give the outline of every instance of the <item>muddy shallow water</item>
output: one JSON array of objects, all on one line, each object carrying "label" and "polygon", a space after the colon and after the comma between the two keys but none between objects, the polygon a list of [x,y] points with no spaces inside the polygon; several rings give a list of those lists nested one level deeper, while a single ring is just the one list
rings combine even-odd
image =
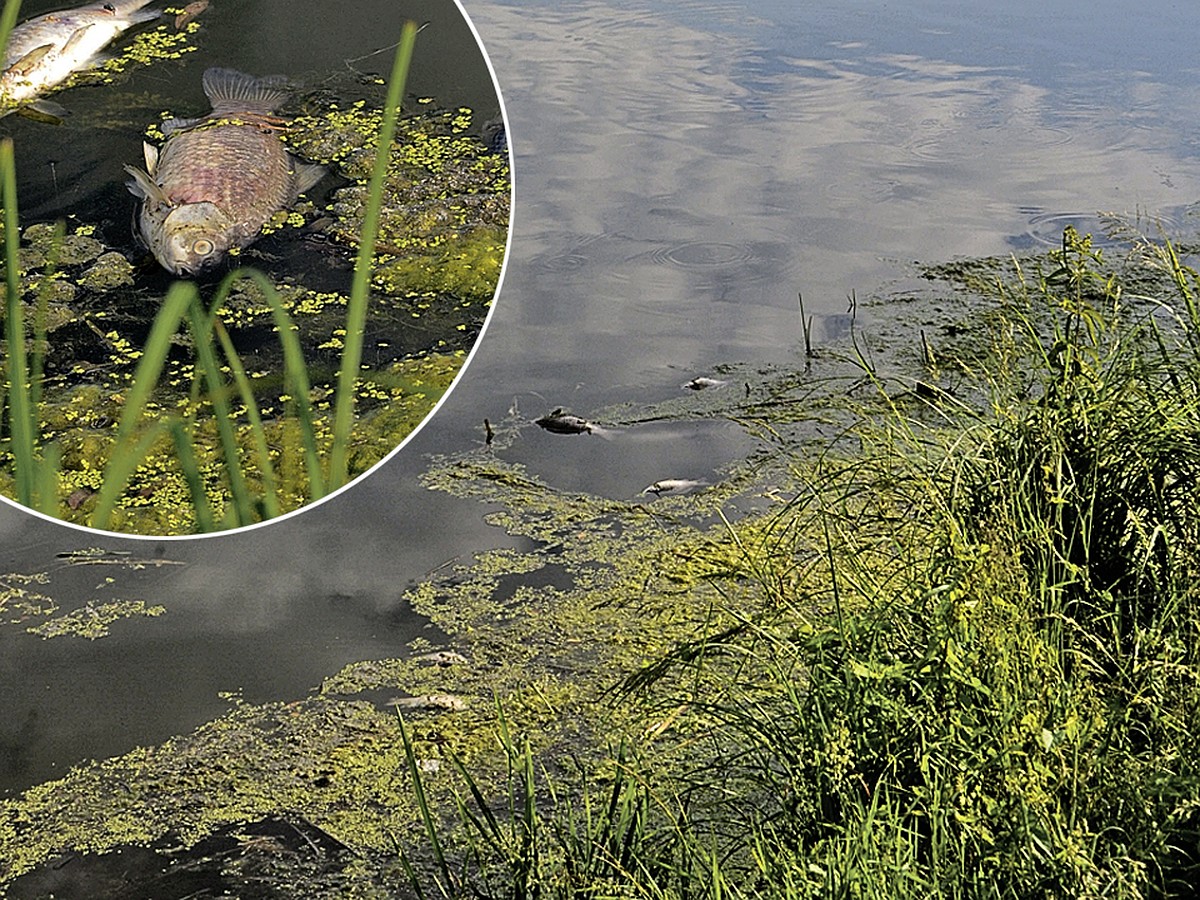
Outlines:
[{"label": "muddy shallow water", "polygon": [[[1192,128],[1200,111],[1185,35],[1194,34],[1200,10],[1155,3],[1172,16],[1132,13],[1121,3],[1092,4],[1086,17],[1045,11],[1040,4],[831,2],[797,8],[791,3],[476,2],[467,6],[495,66],[510,114],[517,194],[514,240],[496,315],[464,380],[433,422],[399,456],[368,480],[302,516],[241,535],[167,546],[93,538],[0,509],[0,571],[43,571],[61,550],[94,543],[187,561],[187,567],[118,573],[113,591],[167,605],[165,616],[114,625],[112,638],[55,647],[17,629],[4,635],[5,683],[23,683],[0,708],[6,789],[15,792],[84,758],[114,754],[195,727],[224,702],[217,692],[238,691],[253,699],[300,697],[344,661],[396,654],[423,623],[396,607],[402,589],[448,561],[497,545],[524,543],[483,522],[480,504],[422,488],[423,455],[483,443],[483,418],[499,423],[514,404],[530,420],[561,406],[587,417],[626,401],[646,403],[680,396],[682,383],[732,361],[796,361],[802,338],[795,294],[802,290],[820,335],[843,329],[848,294],[882,294],[912,281],[914,262],[995,255],[1040,244],[1064,216],[1098,222],[1101,211],[1170,222],[1182,235],[1193,232],[1192,205],[1200,196],[1200,159]],[[557,487],[627,500],[661,477],[720,480],[724,466],[754,446],[739,430],[707,424],[664,422],[619,429],[614,440],[545,434],[530,424],[501,452]],[[357,4],[355,41],[335,51],[277,36],[291,4],[247,3],[262,30],[232,29],[230,63],[260,70],[316,71],[377,47],[379,5]],[[116,201],[100,187],[57,189],[45,160],[25,159],[34,211],[54,217],[69,204]],[[122,138],[83,157],[63,131],[63,143],[46,155],[81,172],[114,164],[137,150]],[[85,603],[103,577],[89,569],[80,582],[58,581],[65,605]],[[148,70],[134,81],[157,102],[167,88]],[[448,79],[459,73],[455,58],[444,57]],[[886,321],[886,302],[869,315]]]}]

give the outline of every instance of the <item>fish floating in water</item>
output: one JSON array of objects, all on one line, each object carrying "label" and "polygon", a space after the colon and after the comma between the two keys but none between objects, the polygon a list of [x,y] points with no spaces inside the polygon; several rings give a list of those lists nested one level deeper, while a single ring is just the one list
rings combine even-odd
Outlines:
[{"label": "fish floating in water", "polygon": [[17,25],[12,31],[5,53],[4,68],[0,75],[0,115],[5,115],[23,107],[29,107],[57,117],[62,112],[58,108],[37,98],[59,85],[74,73],[102,61],[100,51],[129,28],[159,17],[159,12],[142,10],[151,0],[109,0],[90,4],[74,9],[44,14]]},{"label": "fish floating in water", "polygon": [[203,88],[212,106],[211,114],[199,119],[165,121],[162,128],[168,139],[161,149],[144,144],[146,170],[125,166],[133,180],[128,185],[131,193],[143,200],[139,220],[141,236],[160,264],[175,275],[194,275],[216,266],[231,250],[246,247],[257,238],[265,223],[276,213],[291,206],[299,195],[319,181],[326,169],[297,160],[287,150],[278,134],[285,121],[272,114],[289,94],[283,76],[256,77],[225,68],[210,68],[203,74]]},{"label": "fish floating in water", "polygon": [[585,419],[568,413],[563,408],[557,408],[552,412],[535,420],[535,424],[552,433],[569,435],[585,433],[597,435],[603,437],[609,437],[612,432]]},{"label": "fish floating in water", "polygon": [[682,385],[683,389],[698,391],[725,386],[728,381],[705,376],[698,376]]},{"label": "fish floating in water", "polygon": [[652,494],[659,496],[673,494],[686,493],[709,485],[708,481],[688,479],[662,479],[644,489],[640,494],[645,495]]}]

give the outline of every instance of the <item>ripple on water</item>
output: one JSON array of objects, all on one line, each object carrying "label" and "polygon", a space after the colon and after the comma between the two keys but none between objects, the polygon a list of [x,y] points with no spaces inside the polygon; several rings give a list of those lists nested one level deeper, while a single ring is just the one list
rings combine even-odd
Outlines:
[{"label": "ripple on water", "polygon": [[753,262],[761,256],[752,245],[717,241],[692,241],[670,246],[657,248],[649,253],[650,258],[657,262],[670,264],[684,269],[703,268],[718,268],[744,264]]},{"label": "ripple on water", "polygon": [[545,271],[558,274],[563,274],[575,272],[595,263],[595,253],[592,245],[601,239],[603,235],[583,235],[575,239],[570,246],[557,250],[548,251],[535,256],[529,261],[535,266]]},{"label": "ripple on water", "polygon": [[1067,212],[1038,212],[1029,219],[1027,231],[1010,242],[1021,249],[1061,246],[1064,230],[1071,225],[1080,235],[1092,235],[1094,247],[1113,248],[1129,245],[1133,239],[1143,236],[1153,239],[1164,235],[1175,235],[1183,230],[1187,210],[1171,209],[1151,213],[1142,210],[1134,214]]},{"label": "ripple on water", "polygon": [[922,162],[950,163],[960,159],[971,143],[985,145],[994,141],[988,134],[999,134],[1007,137],[1010,129],[1019,129],[1022,151],[1043,150],[1065,145],[1074,139],[1074,133],[1069,128],[1041,123],[1033,124],[1022,124],[1024,117],[1019,114],[1007,114],[1001,117],[980,114],[974,115],[969,112],[955,116],[952,123],[924,123],[919,133],[903,143],[903,148],[908,155]]},{"label": "ripple on water", "polygon": [[716,300],[756,303],[775,305],[795,301],[790,288],[798,276],[799,257],[794,246],[783,242],[761,241],[733,242],[714,240],[695,240],[662,245],[636,255],[630,262],[645,262],[682,273],[694,281],[694,286]]}]

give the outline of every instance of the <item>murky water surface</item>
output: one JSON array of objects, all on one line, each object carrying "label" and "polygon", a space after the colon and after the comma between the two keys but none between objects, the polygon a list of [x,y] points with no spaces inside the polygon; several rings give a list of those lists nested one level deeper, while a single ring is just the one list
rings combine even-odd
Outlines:
[{"label": "murky water surface", "polygon": [[[1070,12],[1031,2],[824,0],[817,2],[473,2],[467,8],[492,58],[509,111],[517,191],[515,232],[498,310],[466,376],[433,423],[376,475],[313,511],[247,534],[178,543],[101,540],[0,509],[0,572],[52,570],[59,551],[96,543],[188,565],[106,573],[94,567],[58,569],[49,587],[64,607],[79,606],[102,592],[164,604],[165,615],[116,624],[106,640],[40,639],[8,626],[0,634],[0,786],[15,791],[83,758],[111,754],[188,729],[223,707],[220,692],[239,691],[248,699],[298,697],[347,660],[395,654],[423,624],[395,607],[400,590],[447,560],[510,541],[482,522],[483,508],[419,488],[424,455],[481,442],[483,418],[499,421],[513,405],[531,420],[561,405],[585,416],[623,402],[652,403],[678,395],[683,382],[726,362],[792,360],[801,338],[795,295],[801,290],[822,334],[844,329],[847,294],[882,294],[912,278],[912,264],[1049,247],[1067,223],[1099,230],[1113,213],[1185,238],[1197,231],[1194,205],[1200,198],[1200,91],[1191,39],[1200,24],[1200,6],[1159,1],[1138,7],[1102,0]],[[127,87],[146,96],[128,115],[138,120],[168,97],[198,102],[198,74],[221,46],[220,62],[257,71],[324,73],[383,45],[381,22],[417,4],[379,2],[328,3],[243,0],[237,26],[212,27],[188,77],[146,71]],[[661,424],[617,428],[611,437],[552,435],[530,425],[504,453],[553,485],[631,500],[658,478],[718,479],[722,467],[748,450],[747,440],[732,427]],[[62,215],[79,204],[115,201],[113,189],[64,177],[64,169],[116,171],[137,149],[124,135],[83,146],[71,125],[21,160],[39,216]],[[487,74],[461,72],[455,55],[445,53],[437,90],[471,99]],[[93,127],[102,115],[98,88],[58,98]]]}]

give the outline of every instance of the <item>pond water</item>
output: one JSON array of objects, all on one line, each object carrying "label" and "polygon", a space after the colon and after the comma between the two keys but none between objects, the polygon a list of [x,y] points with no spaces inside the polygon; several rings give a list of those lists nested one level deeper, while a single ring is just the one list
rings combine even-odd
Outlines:
[{"label": "pond water", "polygon": [[[39,639],[15,629],[0,634],[0,789],[15,791],[84,758],[114,754],[191,728],[228,704],[221,691],[255,699],[299,697],[345,661],[396,654],[424,623],[396,607],[400,591],[449,560],[513,541],[482,521],[485,508],[419,487],[427,456],[482,442],[484,417],[498,422],[514,404],[530,420],[562,405],[583,416],[624,401],[648,403],[679,395],[681,383],[731,361],[793,362],[802,339],[795,294],[818,316],[818,336],[842,328],[848,294],[884,296],[914,279],[914,264],[1047,247],[1066,223],[1100,226],[1102,213],[1115,213],[1191,237],[1200,189],[1200,89],[1190,41],[1200,23],[1200,7],[1160,1],[1138,7],[1104,0],[1070,12],[1031,2],[820,0],[814,2],[656,1],[472,2],[467,8],[495,68],[507,107],[516,183],[515,230],[497,310],[465,376],[431,423],[371,478],[295,518],[236,535],[160,543],[95,537],[0,508],[0,572],[52,570],[58,552],[92,544],[187,564],[144,570],[59,567],[45,590],[69,608],[103,593],[164,604],[166,615],[116,624],[105,640]],[[611,438],[553,435],[530,425],[503,453],[552,485],[629,500],[661,477],[718,480],[722,467],[750,448],[740,431],[712,425],[660,423],[621,429]],[[360,36],[334,51],[291,3],[245,0],[246,27],[229,36],[229,64],[262,71],[316,70],[381,45],[379,22],[397,4],[357,2],[339,7]],[[86,151],[90,166],[115,165],[105,151],[76,149],[64,131],[59,164]],[[42,175],[43,216],[93,197],[76,193],[56,207]],[[156,96],[177,91],[149,71],[139,76]],[[178,91],[195,98],[197,79],[182,79]],[[870,312],[880,322],[890,314],[886,303]],[[316,17],[326,4],[304,5]]]}]

